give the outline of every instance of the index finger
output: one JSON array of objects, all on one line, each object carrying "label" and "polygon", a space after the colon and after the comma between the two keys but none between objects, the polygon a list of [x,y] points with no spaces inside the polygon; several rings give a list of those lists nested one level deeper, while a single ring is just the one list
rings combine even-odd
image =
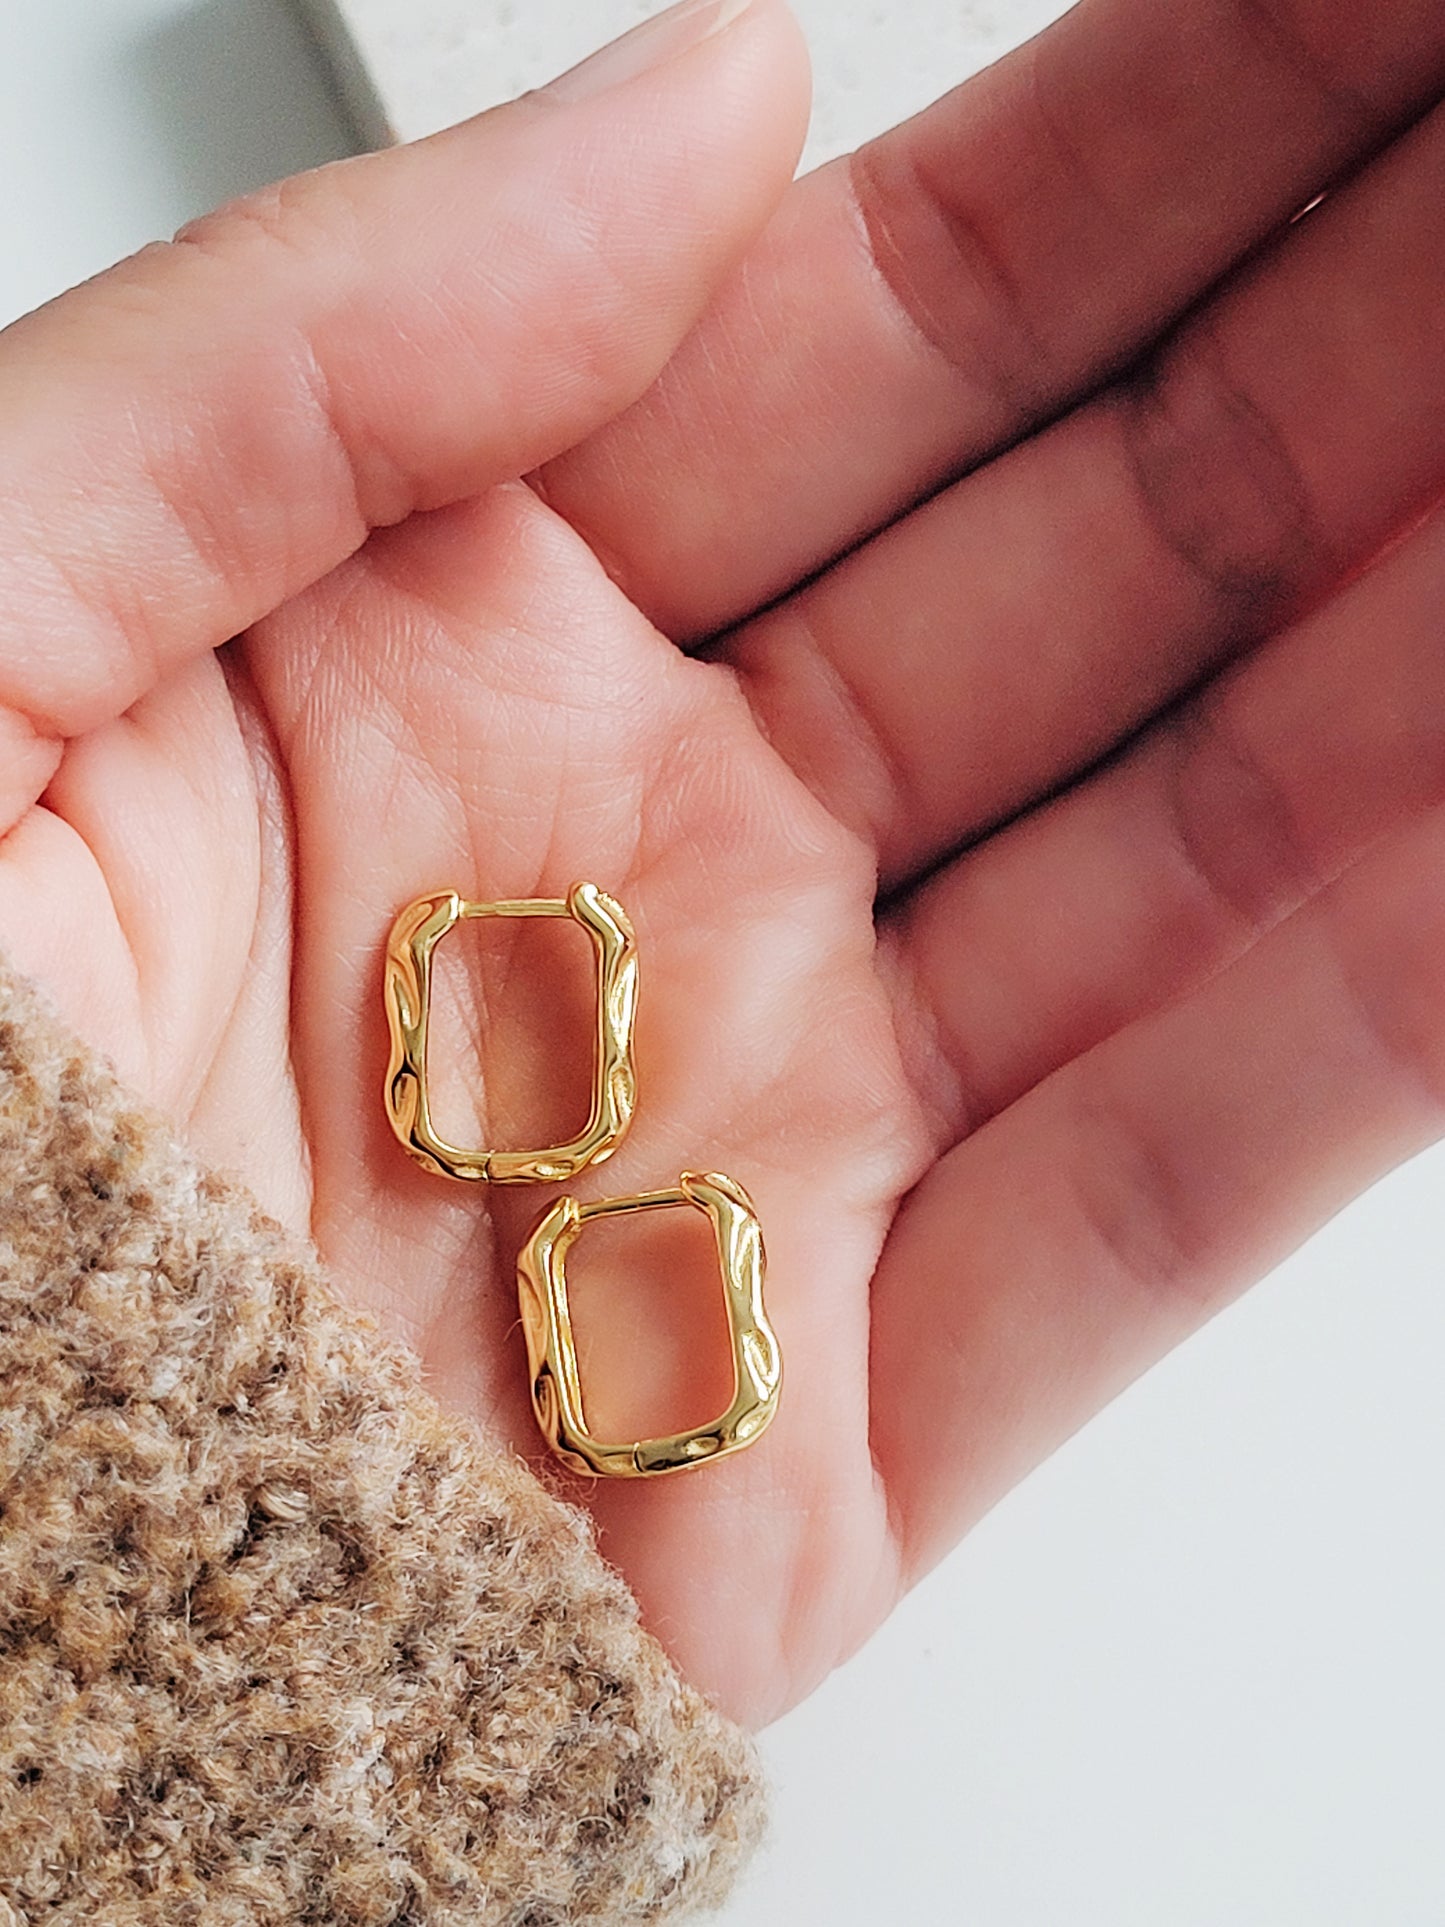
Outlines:
[{"label": "index finger", "polygon": [[796,185],[765,234],[653,390],[628,414],[542,471],[544,495],[595,543],[625,587],[665,631],[682,640],[715,630],[771,600],[912,504],[1116,372],[1264,236],[1418,117],[1445,88],[1445,12],[1432,0],[1176,0],[1085,0],[1042,35],[911,122]]},{"label": "index finger", "polygon": [[0,337],[0,416],[6,428],[0,483],[0,598],[8,622],[0,654],[0,747],[25,765],[21,776],[0,762],[0,831],[32,798],[46,743],[85,732],[121,713],[170,668],[221,643],[336,566],[377,526],[475,494],[540,462],[634,399],[648,385],[787,183],[801,136],[805,90],[797,38],[778,0],[742,8],[720,2],[668,15],[547,91],[412,146],[319,169],[221,211],[15,324]]}]

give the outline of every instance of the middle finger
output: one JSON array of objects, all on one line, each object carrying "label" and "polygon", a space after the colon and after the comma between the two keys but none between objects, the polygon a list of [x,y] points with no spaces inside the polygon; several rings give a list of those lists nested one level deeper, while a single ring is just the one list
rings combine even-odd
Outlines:
[{"label": "middle finger", "polygon": [[903,125],[795,185],[771,225],[654,388],[636,407],[542,471],[546,497],[604,553],[629,595],[674,639],[703,637],[769,603],[928,494],[1084,396],[1135,356],[1322,187],[1343,178],[1434,104],[1445,85],[1445,12],[1431,0],[1082,0],[1039,37]]},{"label": "middle finger", "polygon": [[1201,309],[1148,361],[1085,407],[936,498],[793,597],[737,631],[725,646],[771,739],[837,815],[873,840],[886,882],[897,883],[1086,766],[1173,696],[1356,568],[1441,492],[1445,476],[1445,109],[1438,110]]}]

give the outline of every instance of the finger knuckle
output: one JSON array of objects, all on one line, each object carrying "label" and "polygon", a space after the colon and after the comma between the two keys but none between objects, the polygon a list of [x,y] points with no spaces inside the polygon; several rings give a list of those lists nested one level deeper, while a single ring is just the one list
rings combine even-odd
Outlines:
[{"label": "finger knuckle", "polygon": [[1126,460],[1143,518],[1160,545],[1202,585],[1214,606],[1211,614],[1241,641],[1284,611],[1302,588],[1334,562],[1305,481],[1286,440],[1245,386],[1231,376],[1223,350],[1200,325],[1140,367],[1117,391],[1116,404]]}]

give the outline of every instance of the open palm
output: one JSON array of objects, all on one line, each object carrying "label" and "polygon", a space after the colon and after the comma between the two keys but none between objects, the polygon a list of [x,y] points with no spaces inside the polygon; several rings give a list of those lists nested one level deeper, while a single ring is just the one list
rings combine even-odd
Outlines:
[{"label": "open palm", "polygon": [[[1210,83],[1188,99],[1140,96],[1151,8],[1093,5],[919,123],[798,187],[639,403],[787,180],[803,91],[787,24],[768,3],[599,96],[567,88],[410,151],[331,169],[219,217],[13,330],[0,363],[14,450],[7,501],[0,940],[197,1144],[317,1243],[344,1293],[417,1346],[438,1394],[531,1454],[512,1260],[548,1193],[445,1184],[407,1163],[382,1119],[381,945],[405,900],[444,885],[478,898],[556,895],[590,877],[627,905],[643,960],[637,1123],[584,1196],[669,1185],[686,1166],[730,1171],[758,1200],[788,1385],[760,1448],[698,1476],[616,1488],[569,1483],[684,1669],[747,1718],[780,1711],[866,1636],[907,1583],[1054,1442],[1378,1172],[1434,1135],[1444,1066],[1445,682],[1434,665],[1445,539],[1429,522],[1359,575],[1442,486],[1439,268],[1422,260],[1421,223],[1439,233],[1445,129],[1426,118],[1297,228],[1287,217],[1422,113],[1445,79],[1445,25],[1397,0],[1364,53],[1309,7],[1266,49],[1229,9],[1177,9]],[[506,925],[448,960],[436,1070],[453,1137],[518,1144],[566,1136],[590,1036],[583,960]],[[616,1234],[584,1276],[585,1370],[600,1430],[658,1430],[718,1407],[714,1312],[658,1287],[689,1254]],[[1202,173],[1185,159],[1227,103],[1235,147]],[[1325,112],[1319,75],[1349,56],[1354,113]],[[1279,238],[1179,322],[1267,234]]]}]

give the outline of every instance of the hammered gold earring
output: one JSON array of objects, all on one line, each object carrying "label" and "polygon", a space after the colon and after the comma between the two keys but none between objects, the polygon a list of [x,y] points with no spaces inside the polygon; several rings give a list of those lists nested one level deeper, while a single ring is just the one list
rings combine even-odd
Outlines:
[{"label": "hammered gold earring", "polygon": [[[566,898],[473,902],[450,890],[414,899],[396,918],[387,944],[385,999],[392,1045],[384,1099],[391,1127],[405,1149],[429,1170],[454,1179],[495,1183],[563,1182],[612,1155],[630,1124],[636,1097],[632,1047],[637,988],[637,958],[634,932],[619,903],[589,882],[575,883]],[[590,1112],[585,1129],[571,1142],[541,1150],[516,1152],[456,1147],[441,1138],[432,1121],[427,1074],[427,1059],[434,953],[442,938],[464,920],[500,918],[569,918],[587,931],[595,951],[597,975],[597,1019]]]},{"label": "hammered gold earring", "polygon": [[[782,1382],[778,1344],[764,1312],[765,1253],[757,1213],[743,1188],[724,1174],[684,1172],[675,1188],[582,1204],[570,1197],[560,1198],[543,1216],[518,1257],[520,1306],[529,1359],[532,1399],[539,1426],[554,1452],[574,1470],[621,1478],[645,1477],[686,1469],[733,1453],[757,1440],[774,1415]],[[732,1354],[734,1390],[728,1409],[715,1420],[689,1431],[629,1442],[602,1442],[587,1427],[567,1296],[565,1256],[588,1224],[606,1217],[687,1205],[704,1213],[711,1223],[722,1275]]]},{"label": "hammered gold earring", "polygon": [[[639,978],[635,936],[621,904],[591,883],[578,882],[564,898],[474,902],[448,890],[417,898],[397,915],[386,947],[385,1000],[391,1043],[384,1098],[388,1120],[402,1147],[428,1170],[448,1178],[496,1183],[562,1182],[612,1155],[631,1122],[637,1095],[632,1048]],[[518,1257],[518,1290],[536,1420],[551,1450],[574,1471],[618,1478],[652,1477],[708,1463],[754,1443],[775,1414],[781,1386],[781,1355],[762,1302],[766,1260],[758,1216],[744,1188],[720,1172],[683,1172],[676,1187],[584,1203],[565,1195],[546,1210]],[[584,1131],[567,1144],[522,1152],[454,1146],[441,1137],[432,1121],[427,1072],[433,957],[438,942],[462,920],[501,917],[568,917],[585,928],[594,945],[597,975],[597,1017],[590,1112]],[[695,1208],[710,1220],[722,1279],[733,1365],[733,1396],[727,1409],[713,1421],[684,1432],[624,1442],[599,1441],[587,1425],[566,1284],[566,1255],[588,1224],[602,1218],[673,1207]]]}]

